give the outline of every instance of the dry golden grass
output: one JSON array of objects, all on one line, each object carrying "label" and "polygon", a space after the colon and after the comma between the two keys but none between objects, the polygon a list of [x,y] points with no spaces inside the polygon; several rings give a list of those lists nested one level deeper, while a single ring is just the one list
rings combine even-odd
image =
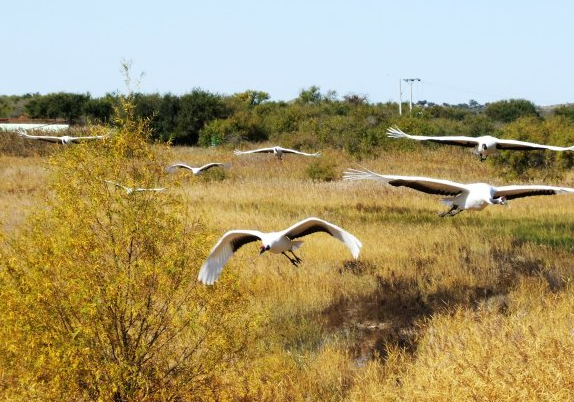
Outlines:
[{"label": "dry golden grass", "polygon": [[[574,217],[572,196],[535,197],[513,201],[510,207],[492,206],[481,212],[465,212],[453,218],[441,218],[436,215],[447,208],[435,197],[402,188],[390,188],[376,182],[312,182],[305,171],[312,159],[286,155],[282,162],[267,154],[234,156],[231,149],[170,148],[166,159],[198,166],[208,162],[231,162],[230,169],[195,177],[185,170],[165,177],[166,187],[189,203],[189,217],[202,220],[214,241],[227,230],[241,228],[268,231],[281,230],[306,217],[315,216],[333,222],[357,236],[364,243],[360,259],[355,263],[344,245],[322,233],[308,237],[298,253],[305,261],[296,269],[282,255],[258,255],[255,245],[246,245],[227,263],[219,280],[224,283],[234,276],[243,290],[251,295],[250,313],[261,316],[261,335],[253,343],[257,352],[241,373],[231,373],[221,384],[236,384],[231,395],[249,400],[342,400],[363,401],[386,400],[569,400],[574,392],[572,361],[574,357],[574,291],[571,287]],[[324,150],[322,157],[332,160],[339,175],[347,168],[361,165],[379,173],[428,176],[464,182],[485,181],[494,184],[506,184],[490,163],[482,163],[467,151],[451,147],[432,149],[421,147],[418,153],[382,153],[378,159],[355,161],[340,151]],[[46,162],[41,158],[23,158],[0,156],[0,210],[4,232],[14,230],[29,209],[41,205]],[[574,187],[574,173],[568,172],[560,183],[545,183]]]},{"label": "dry golden grass", "polygon": [[45,190],[43,186],[48,173],[46,169],[46,158],[40,157],[33,157],[23,158],[11,156],[4,156],[0,155],[0,177],[2,177],[0,184],[0,226],[2,232],[10,231],[20,223],[27,212],[34,206],[41,205],[42,195]]}]

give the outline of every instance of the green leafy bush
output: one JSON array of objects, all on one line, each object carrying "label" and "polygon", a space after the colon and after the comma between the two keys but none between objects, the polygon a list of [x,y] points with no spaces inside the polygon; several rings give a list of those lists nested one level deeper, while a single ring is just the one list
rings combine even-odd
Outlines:
[{"label": "green leafy bush", "polygon": [[315,160],[309,164],[305,171],[308,178],[314,181],[321,181],[325,182],[337,180],[339,175],[336,170],[336,164],[325,159],[320,158]]},{"label": "green leafy bush", "polygon": [[521,117],[540,117],[535,105],[530,101],[522,99],[511,99],[509,100],[503,100],[491,103],[486,105],[485,112],[488,117],[494,120],[506,123],[509,123],[516,120]]},{"label": "green leafy bush", "polygon": [[[574,167],[574,156],[571,151],[560,152],[542,151],[501,151],[498,156],[491,158],[494,164],[507,176],[511,178],[532,179],[545,179],[561,177],[565,170]],[[519,119],[505,126],[502,131],[500,137],[544,144],[563,146],[574,146],[574,128],[567,118],[557,116],[544,120],[532,117]]]}]

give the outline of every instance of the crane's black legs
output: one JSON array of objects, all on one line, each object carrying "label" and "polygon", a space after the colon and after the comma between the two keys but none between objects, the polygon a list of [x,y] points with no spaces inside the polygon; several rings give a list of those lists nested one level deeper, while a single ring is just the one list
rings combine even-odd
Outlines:
[{"label": "crane's black legs", "polygon": [[440,213],[439,214],[440,217],[450,216],[454,216],[459,213],[463,211],[463,209],[460,209],[459,206],[453,204],[451,208],[448,211]]},{"label": "crane's black legs", "polygon": [[291,251],[289,251],[293,256],[295,258],[292,258],[284,252],[281,253],[285,256],[285,257],[289,259],[289,260],[293,265],[297,267],[300,262],[302,262],[302,260],[298,257]]},{"label": "crane's black legs", "polygon": [[302,258],[301,260],[298,256],[295,255],[293,251],[289,250],[289,251],[293,256],[295,260],[297,263],[301,263],[302,262]]}]

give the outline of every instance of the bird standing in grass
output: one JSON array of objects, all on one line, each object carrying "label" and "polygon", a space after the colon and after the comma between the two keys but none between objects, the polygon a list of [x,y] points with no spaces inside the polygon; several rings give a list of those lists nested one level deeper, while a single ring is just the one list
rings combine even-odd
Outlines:
[{"label": "bird standing in grass", "polygon": [[480,156],[482,162],[486,160],[487,156],[497,154],[498,150],[541,150],[564,151],[574,151],[574,146],[566,147],[539,144],[516,140],[500,139],[490,136],[471,137],[465,136],[423,136],[406,134],[396,127],[387,129],[388,138],[405,138],[420,141],[428,141],[432,142],[465,147],[475,147],[473,153]]},{"label": "bird standing in grass", "polygon": [[358,258],[362,244],[356,237],[336,225],[320,219],[312,217],[299,222],[283,231],[266,233],[255,230],[232,230],[225,233],[213,248],[199,272],[198,280],[206,284],[211,285],[217,280],[225,263],[243,245],[260,240],[262,243],[259,254],[269,251],[276,254],[283,254],[293,265],[297,266],[303,261],[293,253],[301,246],[303,242],[294,240],[314,233],[324,232],[343,242],[349,249],[354,258]]},{"label": "bird standing in grass", "polygon": [[311,153],[307,153],[291,149],[285,148],[278,146],[273,146],[275,147],[264,148],[253,150],[247,151],[243,151],[235,150],[234,153],[236,155],[240,155],[258,153],[273,153],[280,161],[283,155],[288,153],[306,156],[318,157],[321,156],[321,152]]},{"label": "bird standing in grass", "polygon": [[505,205],[508,200],[530,196],[551,195],[566,193],[574,193],[574,188],[539,185],[514,185],[497,187],[484,183],[477,183],[463,184],[451,181],[424,177],[389,175],[382,175],[366,170],[349,169],[343,176],[344,180],[376,180],[397,187],[408,187],[426,193],[447,196],[443,201],[452,207],[449,210],[438,215],[442,216],[453,216],[465,210],[482,210],[489,205]]}]

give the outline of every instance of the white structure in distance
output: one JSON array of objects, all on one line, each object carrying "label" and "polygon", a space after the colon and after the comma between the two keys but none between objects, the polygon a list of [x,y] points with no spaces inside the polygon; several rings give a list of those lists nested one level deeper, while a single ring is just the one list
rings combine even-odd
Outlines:
[{"label": "white structure in distance", "polygon": [[70,129],[68,124],[56,124],[34,123],[0,123],[0,130],[8,132],[16,131],[21,130],[34,130],[48,132],[56,132]]}]

